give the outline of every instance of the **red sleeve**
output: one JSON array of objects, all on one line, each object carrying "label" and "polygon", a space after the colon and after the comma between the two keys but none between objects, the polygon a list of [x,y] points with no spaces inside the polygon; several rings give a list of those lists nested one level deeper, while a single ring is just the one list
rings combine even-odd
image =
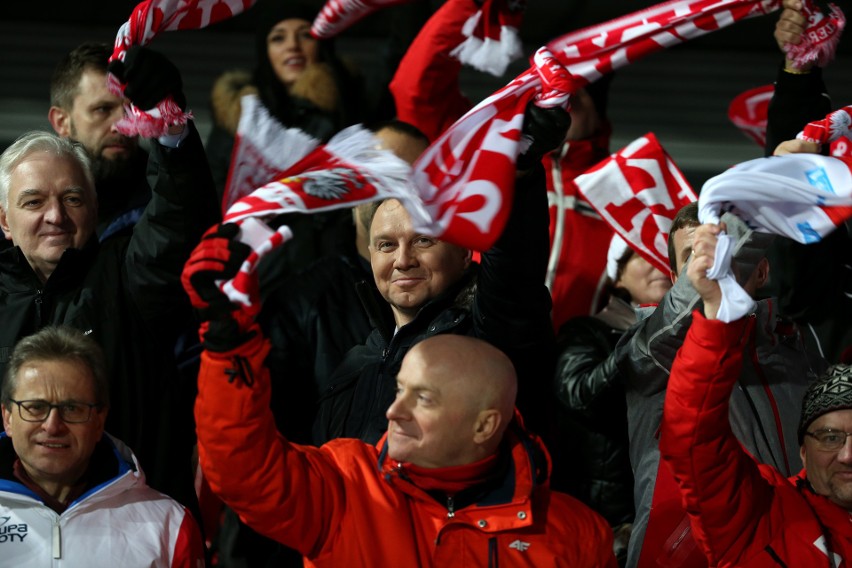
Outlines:
[{"label": "red sleeve", "polygon": [[464,23],[478,8],[474,0],[448,0],[427,22],[413,41],[398,67],[389,87],[395,101],[398,119],[414,125],[433,141],[471,108],[471,103],[460,91],[459,84],[460,62],[449,53],[465,39],[461,32]]},{"label": "red sleeve", "polygon": [[194,519],[188,510],[184,509],[185,514],[179,530],[175,545],[172,561],[172,568],[197,568],[205,565],[204,551],[199,529]]},{"label": "red sleeve", "polygon": [[666,395],[659,445],[662,459],[667,462],[681,490],[684,506],[690,517],[696,540],[704,550],[711,566],[736,559],[749,550],[760,548],[769,541],[765,520],[771,505],[772,487],[761,475],[756,462],[743,448],[732,432],[729,419],[729,403],[732,390],[740,375],[745,345],[753,326],[753,320],[746,318],[727,324],[717,320],[708,320],[698,311],[694,311],[692,324],[673,365]]},{"label": "red sleeve", "polygon": [[268,342],[259,335],[235,351],[223,355],[206,351],[202,354],[195,411],[199,458],[202,470],[212,490],[251,528],[308,556],[319,550],[328,539],[328,535],[339,523],[345,499],[342,479],[331,458],[320,449],[290,443],[277,431],[270,405],[270,378],[264,362],[270,348]]}]

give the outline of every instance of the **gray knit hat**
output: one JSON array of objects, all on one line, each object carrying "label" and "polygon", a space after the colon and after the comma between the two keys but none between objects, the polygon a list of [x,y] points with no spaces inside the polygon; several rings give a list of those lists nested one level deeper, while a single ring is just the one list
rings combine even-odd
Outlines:
[{"label": "gray knit hat", "polygon": [[804,395],[800,423],[798,430],[798,436],[799,444],[803,443],[804,435],[809,425],[820,416],[832,411],[852,408],[852,365],[836,364],[828,368],[826,372],[810,385]]}]

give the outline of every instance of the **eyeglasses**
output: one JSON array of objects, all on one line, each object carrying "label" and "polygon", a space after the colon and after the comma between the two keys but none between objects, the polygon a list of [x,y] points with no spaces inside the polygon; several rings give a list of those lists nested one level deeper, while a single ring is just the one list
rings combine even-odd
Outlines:
[{"label": "eyeglasses", "polygon": [[817,448],[824,451],[837,451],[844,447],[847,437],[852,436],[852,432],[847,432],[830,429],[824,429],[813,432],[807,432],[804,434],[810,436],[816,440]]},{"label": "eyeglasses", "polygon": [[10,402],[17,404],[19,411],[20,418],[27,422],[43,422],[47,420],[52,409],[56,408],[62,421],[66,423],[84,423],[89,421],[91,417],[91,413],[94,408],[99,408],[103,405],[99,403],[86,403],[71,401],[58,404],[51,404],[43,400],[27,400],[19,401],[10,399]]}]

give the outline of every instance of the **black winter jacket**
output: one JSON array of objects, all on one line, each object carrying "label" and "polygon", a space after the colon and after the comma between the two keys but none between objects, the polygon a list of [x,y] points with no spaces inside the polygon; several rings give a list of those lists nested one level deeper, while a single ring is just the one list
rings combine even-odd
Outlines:
[{"label": "black winter jacket", "polygon": [[559,447],[554,450],[554,459],[565,460],[558,488],[576,497],[604,516],[611,526],[632,522],[634,516],[633,497],[633,479],[628,450],[629,445],[626,402],[623,383],[617,369],[614,351],[630,320],[635,321],[632,305],[613,297],[608,306],[609,311],[618,310],[623,317],[625,325],[617,328],[597,316],[572,318],[560,328],[557,340],[558,357],[555,378],[555,391],[562,406],[558,415],[561,433]]},{"label": "black winter jacket", "polygon": [[461,280],[424,305],[412,321],[394,333],[394,323],[379,316],[371,316],[376,326],[365,344],[353,348],[326,383],[318,385],[320,397],[317,420],[314,425],[314,443],[319,444],[338,437],[355,437],[374,444],[387,429],[386,411],[395,396],[396,377],[404,356],[412,345],[432,335],[452,333],[473,336],[486,340],[505,352],[515,365],[519,379],[518,406],[532,430],[544,431],[550,414],[544,410],[549,404],[548,387],[553,371],[555,353],[553,332],[550,320],[551,299],[544,282],[548,253],[548,215],[543,170],[538,167],[517,180],[515,198],[511,215],[501,236],[492,248],[482,254],[480,266],[469,269]]},{"label": "black winter jacket", "polygon": [[312,442],[312,425],[316,417],[316,402],[320,395],[320,385],[328,385],[330,378],[349,350],[365,343],[373,329],[368,313],[362,302],[365,298],[374,307],[372,312],[392,322],[392,311],[376,289],[369,262],[359,256],[353,245],[350,253],[324,257],[291,278],[266,281],[273,275],[261,269],[261,291],[265,296],[259,321],[272,347],[266,362],[272,381],[272,407],[279,429],[290,440],[308,444]]},{"label": "black winter jacket", "polygon": [[191,400],[186,385],[180,385],[173,353],[175,337],[192,324],[191,307],[179,281],[183,265],[204,231],[219,220],[213,186],[202,145],[194,126],[180,148],[168,150],[155,144],[154,156],[160,166],[152,199],[131,234],[116,236],[98,244],[95,234],[82,250],[68,249],[45,284],[37,277],[17,246],[0,253],[0,373],[4,373],[16,341],[46,326],[64,324],[84,331],[95,339],[104,350],[111,392],[111,407],[105,429],[127,442],[145,465],[150,485],[183,501],[181,490],[187,487],[176,475],[178,460],[184,461],[191,482],[190,453],[194,437]]}]

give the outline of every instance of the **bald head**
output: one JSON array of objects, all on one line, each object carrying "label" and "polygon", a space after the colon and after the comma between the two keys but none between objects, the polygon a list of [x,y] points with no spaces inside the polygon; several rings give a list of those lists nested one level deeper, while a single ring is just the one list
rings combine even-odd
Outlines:
[{"label": "bald head", "polygon": [[497,409],[507,424],[513,416],[517,387],[517,380],[514,367],[508,356],[492,345],[482,340],[466,336],[456,335],[438,335],[429,338],[413,346],[405,357],[417,358],[424,372],[435,376],[436,380],[455,390],[470,406],[478,411],[489,409]]},{"label": "bald head", "polygon": [[514,367],[506,355],[484,341],[460,335],[440,335],[425,340],[412,347],[406,355],[397,378],[397,396],[387,413],[389,424],[388,445],[391,458],[426,467],[447,467],[474,463],[495,453],[513,416],[517,385]]}]

